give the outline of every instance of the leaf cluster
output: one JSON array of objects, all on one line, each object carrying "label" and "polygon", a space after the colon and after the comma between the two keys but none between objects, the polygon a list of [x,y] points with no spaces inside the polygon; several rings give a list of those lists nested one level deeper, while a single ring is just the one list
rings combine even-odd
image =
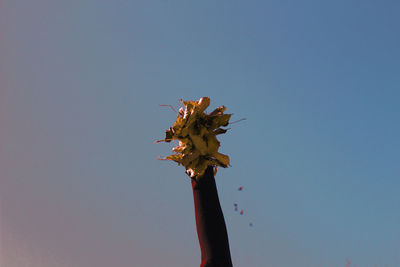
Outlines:
[{"label": "leaf cluster", "polygon": [[227,129],[221,128],[228,125],[232,114],[224,114],[226,106],[220,106],[210,113],[205,113],[206,108],[210,105],[210,97],[203,97],[197,101],[181,101],[184,107],[179,109],[176,120],[172,127],[166,130],[165,137],[166,138],[155,142],[170,142],[173,140],[179,140],[179,145],[171,149],[176,153],[168,156],[163,159],[175,161],[186,168],[186,173],[192,178],[201,177],[208,166],[220,166],[226,168],[229,164],[229,156],[223,154],[218,152],[221,143],[217,139],[217,135],[226,133]]}]

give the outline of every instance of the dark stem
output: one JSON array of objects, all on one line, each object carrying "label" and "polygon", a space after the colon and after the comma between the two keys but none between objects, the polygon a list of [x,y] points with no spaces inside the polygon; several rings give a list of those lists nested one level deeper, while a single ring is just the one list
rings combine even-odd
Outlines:
[{"label": "dark stem", "polygon": [[196,224],[201,251],[201,263],[200,267],[231,267],[232,265],[227,232],[223,213],[220,204],[213,172],[213,167],[209,166],[203,176],[198,179],[198,181],[192,178],[192,185],[194,201]]}]

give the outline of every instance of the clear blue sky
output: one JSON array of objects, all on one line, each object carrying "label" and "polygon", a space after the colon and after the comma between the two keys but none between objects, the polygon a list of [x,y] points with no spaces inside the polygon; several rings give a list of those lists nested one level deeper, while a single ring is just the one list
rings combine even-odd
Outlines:
[{"label": "clear blue sky", "polygon": [[[400,267],[400,153],[400,29],[400,3],[396,1],[222,1],[35,0],[2,0],[0,12],[0,209],[0,260],[6,267],[110,267],[198,266],[200,262],[190,182],[182,167],[170,162],[158,161],[155,157],[169,155],[170,144],[153,144],[175,120],[175,113],[159,104],[170,104],[179,108],[179,99],[195,100],[208,95],[211,99],[211,109],[224,104],[235,120],[244,117],[248,120],[235,124],[221,139],[221,152],[230,155],[232,167],[219,170],[216,179],[228,230],[234,266],[285,267],[330,267],[345,266],[347,257],[357,266]],[[235,202],[246,212],[241,216],[232,210]],[[245,189],[239,193],[236,188],[242,185]]]}]

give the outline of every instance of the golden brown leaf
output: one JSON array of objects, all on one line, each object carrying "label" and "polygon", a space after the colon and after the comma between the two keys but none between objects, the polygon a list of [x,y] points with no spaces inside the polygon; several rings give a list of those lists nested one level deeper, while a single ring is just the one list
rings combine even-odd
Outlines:
[{"label": "golden brown leaf", "polygon": [[214,174],[219,166],[226,168],[229,164],[229,157],[218,152],[220,143],[217,139],[216,135],[225,133],[228,130],[219,127],[224,126],[228,126],[231,114],[223,114],[227,107],[223,106],[219,107],[209,114],[204,113],[210,102],[210,98],[204,97],[197,101],[186,101],[180,100],[184,107],[180,108],[175,122],[171,128],[166,131],[165,139],[157,141],[156,142],[164,141],[169,142],[172,140],[179,140],[179,146],[174,147],[172,150],[177,153],[166,157],[166,159],[176,161],[178,165],[182,164],[186,169],[186,173],[192,178],[197,178],[203,175],[208,166],[214,166]]}]

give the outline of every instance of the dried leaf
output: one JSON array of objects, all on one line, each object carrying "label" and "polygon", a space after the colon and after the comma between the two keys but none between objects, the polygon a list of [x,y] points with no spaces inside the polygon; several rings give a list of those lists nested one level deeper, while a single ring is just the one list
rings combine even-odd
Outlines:
[{"label": "dried leaf", "polygon": [[171,149],[178,154],[167,156],[166,159],[176,161],[178,165],[182,164],[186,169],[186,173],[193,178],[201,177],[204,173],[208,166],[215,166],[214,171],[216,175],[217,165],[226,168],[229,164],[229,157],[218,152],[221,143],[217,140],[216,135],[225,133],[228,130],[219,127],[224,126],[228,126],[231,114],[223,114],[227,107],[223,106],[219,107],[209,114],[204,113],[210,102],[210,98],[204,97],[197,101],[186,101],[180,100],[185,108],[180,108],[175,122],[171,128],[166,131],[165,139],[156,142],[162,141],[169,142],[172,140],[179,140],[179,145]]}]

